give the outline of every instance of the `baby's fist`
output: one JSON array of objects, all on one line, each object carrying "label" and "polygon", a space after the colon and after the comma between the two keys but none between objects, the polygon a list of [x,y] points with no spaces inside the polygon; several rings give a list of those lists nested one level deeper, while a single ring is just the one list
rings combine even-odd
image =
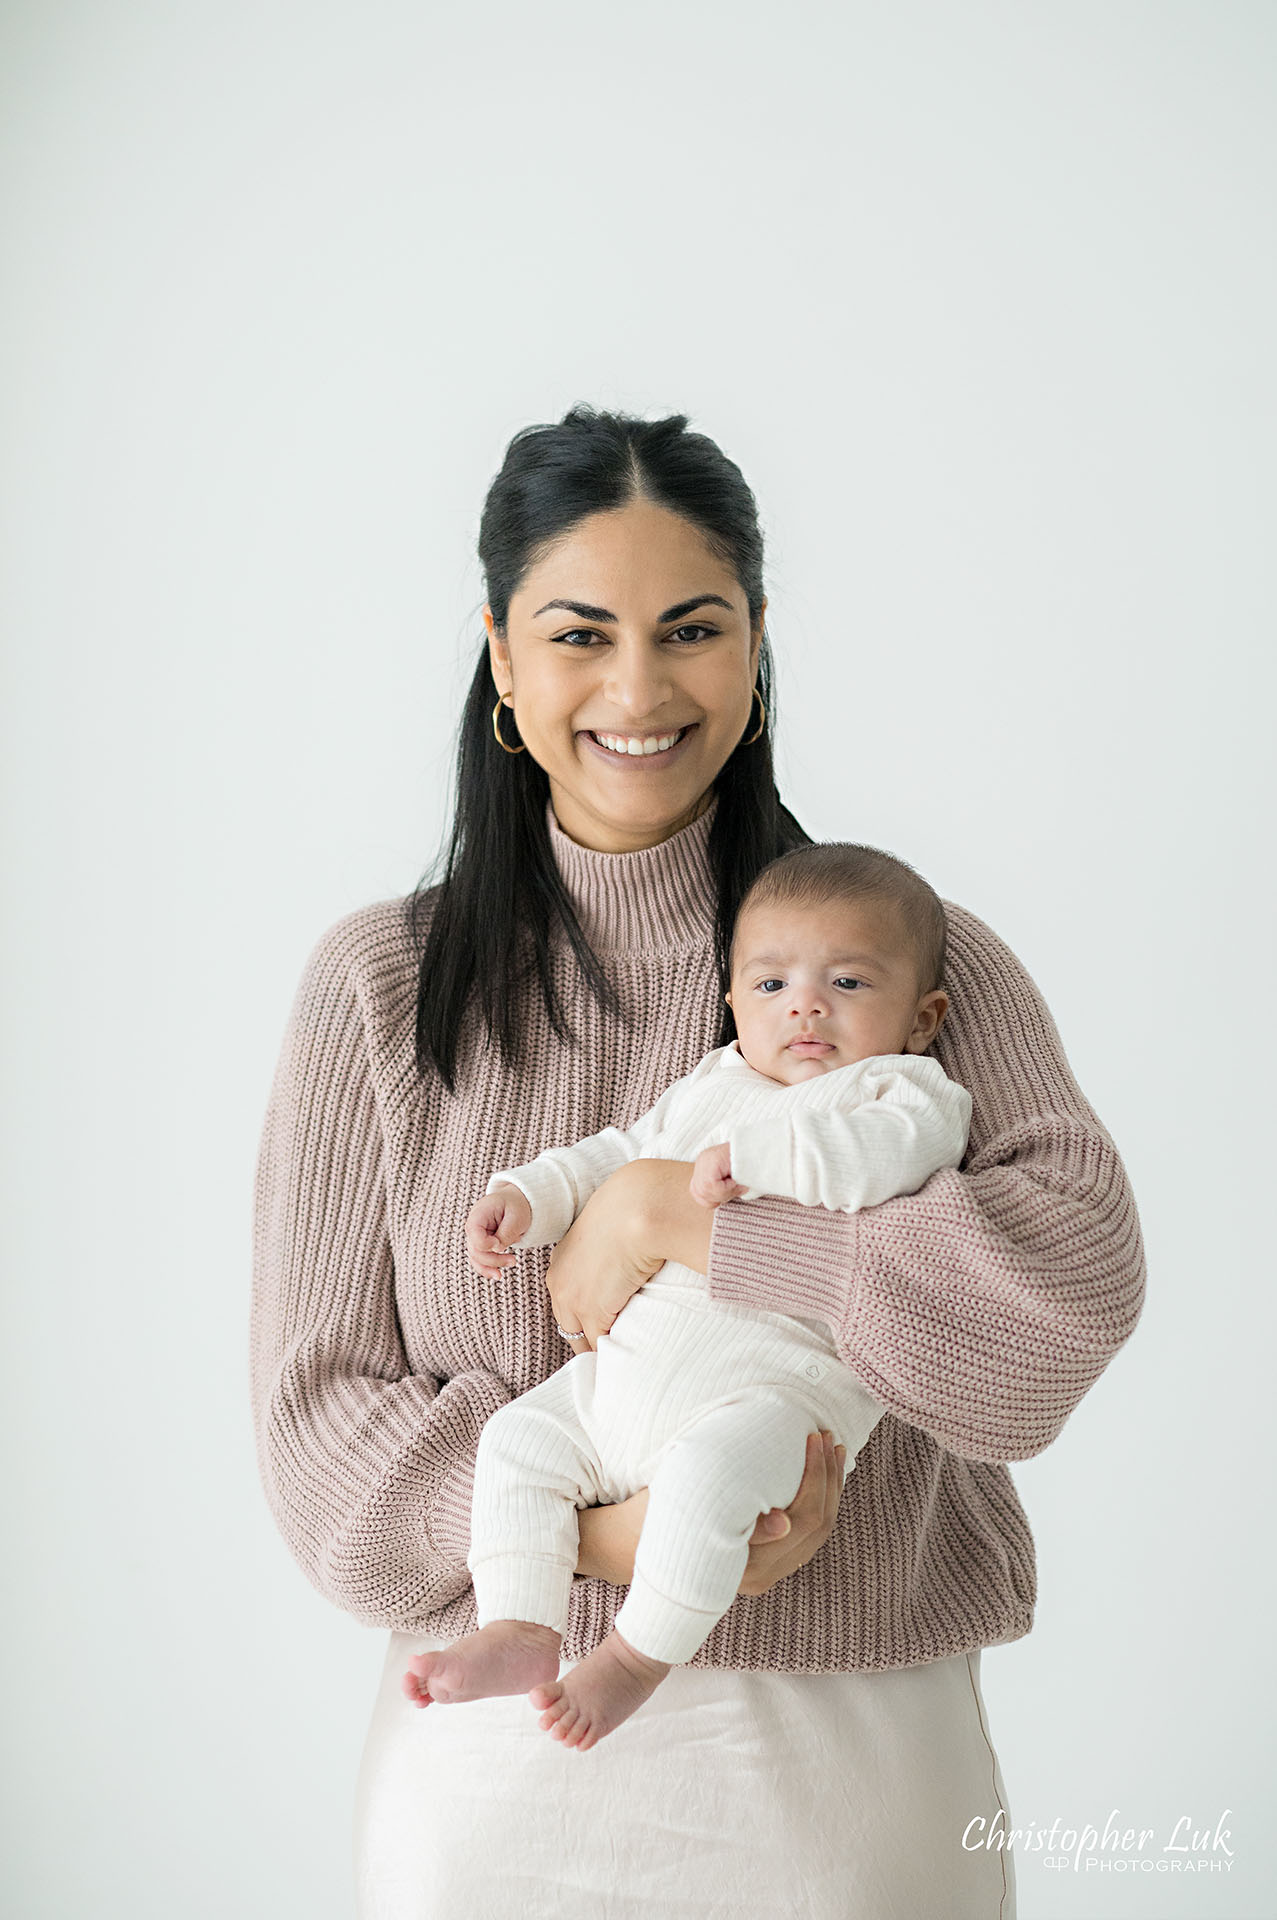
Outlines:
[{"label": "baby's fist", "polygon": [[465,1224],[467,1251],[473,1269],[484,1277],[496,1278],[516,1257],[509,1244],[521,1238],[530,1228],[532,1221],[531,1205],[522,1190],[510,1183],[502,1183],[476,1201],[469,1211]]},{"label": "baby's fist", "polygon": [[704,1149],[695,1160],[690,1186],[691,1196],[704,1206],[715,1207],[745,1191],[745,1187],[732,1179],[731,1164],[731,1152],[729,1143],[723,1143]]}]

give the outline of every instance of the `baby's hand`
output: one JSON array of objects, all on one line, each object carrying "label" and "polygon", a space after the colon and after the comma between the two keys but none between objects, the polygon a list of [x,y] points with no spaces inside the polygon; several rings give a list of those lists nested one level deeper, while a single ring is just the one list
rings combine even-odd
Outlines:
[{"label": "baby's hand", "polygon": [[704,1206],[715,1207],[747,1190],[732,1178],[730,1144],[722,1143],[703,1150],[696,1158],[690,1185],[691,1196]]},{"label": "baby's hand", "polygon": [[532,1208],[526,1196],[517,1186],[503,1182],[473,1204],[465,1221],[465,1236],[469,1258],[473,1269],[483,1277],[496,1278],[518,1256],[509,1249],[509,1243],[522,1237],[532,1225]]}]

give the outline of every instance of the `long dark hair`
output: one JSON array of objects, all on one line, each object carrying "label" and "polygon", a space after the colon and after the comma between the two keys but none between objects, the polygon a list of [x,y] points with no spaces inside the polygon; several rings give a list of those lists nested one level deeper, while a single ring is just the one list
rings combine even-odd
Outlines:
[{"label": "long dark hair", "polygon": [[[442,879],[425,876],[405,903],[419,959],[415,1059],[421,1075],[434,1069],[452,1094],[465,1011],[473,997],[508,1067],[522,1064],[521,986],[534,980],[556,1035],[575,1045],[551,972],[551,937],[556,922],[569,942],[589,989],[604,1008],[619,1015],[617,995],[583,933],[554,859],[547,829],[548,776],[530,753],[509,754],[495,740],[491,715],[496,696],[486,640],[462,711],[456,761],[456,807]],[[655,421],[578,404],[557,424],[527,426],[513,437],[484,503],[478,545],[495,631],[504,639],[511,597],[546,546],[586,517],[646,497],[698,527],[713,552],[731,568],[747,597],[751,622],[757,622],[763,603],[763,543],[754,497],[739,469],[706,435],[688,431],[688,415],[678,414]],[[764,627],[755,680],[768,720],[756,742],[736,745],[719,773],[707,851],[717,890],[716,960],[721,991],[726,991],[728,943],[740,901],[763,865],[811,838],[778,798],[770,746],[775,707],[769,640]],[[735,1037],[735,1022],[725,1005],[720,1045]],[[743,740],[758,726],[756,704]]]}]

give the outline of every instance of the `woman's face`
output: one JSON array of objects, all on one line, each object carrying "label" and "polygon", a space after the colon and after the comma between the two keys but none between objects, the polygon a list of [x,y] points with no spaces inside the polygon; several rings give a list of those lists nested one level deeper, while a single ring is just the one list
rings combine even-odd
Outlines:
[{"label": "woman's face", "polygon": [[[714,556],[700,531],[682,517],[650,502],[637,502],[583,519],[527,574],[511,600],[504,643],[495,633],[489,605],[483,609],[495,688],[514,700],[500,718],[505,738],[520,738],[548,775],[554,812],[562,829],[578,843],[606,852],[632,851],[658,844],[688,824],[710,803],[714,779],[745,731],[752,732],[759,714],[752,698],[763,621],[752,630],[744,591],[730,569]],[[640,742],[667,741],[672,734],[681,737],[654,753],[633,750]]]}]

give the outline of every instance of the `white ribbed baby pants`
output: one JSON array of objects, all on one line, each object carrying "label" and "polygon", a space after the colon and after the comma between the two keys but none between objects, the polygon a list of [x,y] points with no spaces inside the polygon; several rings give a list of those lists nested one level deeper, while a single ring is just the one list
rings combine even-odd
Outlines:
[{"label": "white ribbed baby pants", "polygon": [[479,1625],[514,1618],[565,1631],[579,1544],[577,1509],[624,1500],[645,1485],[650,1491],[630,1588],[614,1624],[636,1651],[671,1665],[689,1661],[735,1598],[748,1559],[748,1541],[762,1511],[790,1504],[803,1477],[807,1434],[826,1427],[845,1448],[845,1475],[883,1409],[836,1356],[827,1327],[708,1299],[703,1278],[669,1263],[631,1299],[600,1343],[494,1414],[483,1428],[477,1453],[468,1566],[474,1581]]}]

